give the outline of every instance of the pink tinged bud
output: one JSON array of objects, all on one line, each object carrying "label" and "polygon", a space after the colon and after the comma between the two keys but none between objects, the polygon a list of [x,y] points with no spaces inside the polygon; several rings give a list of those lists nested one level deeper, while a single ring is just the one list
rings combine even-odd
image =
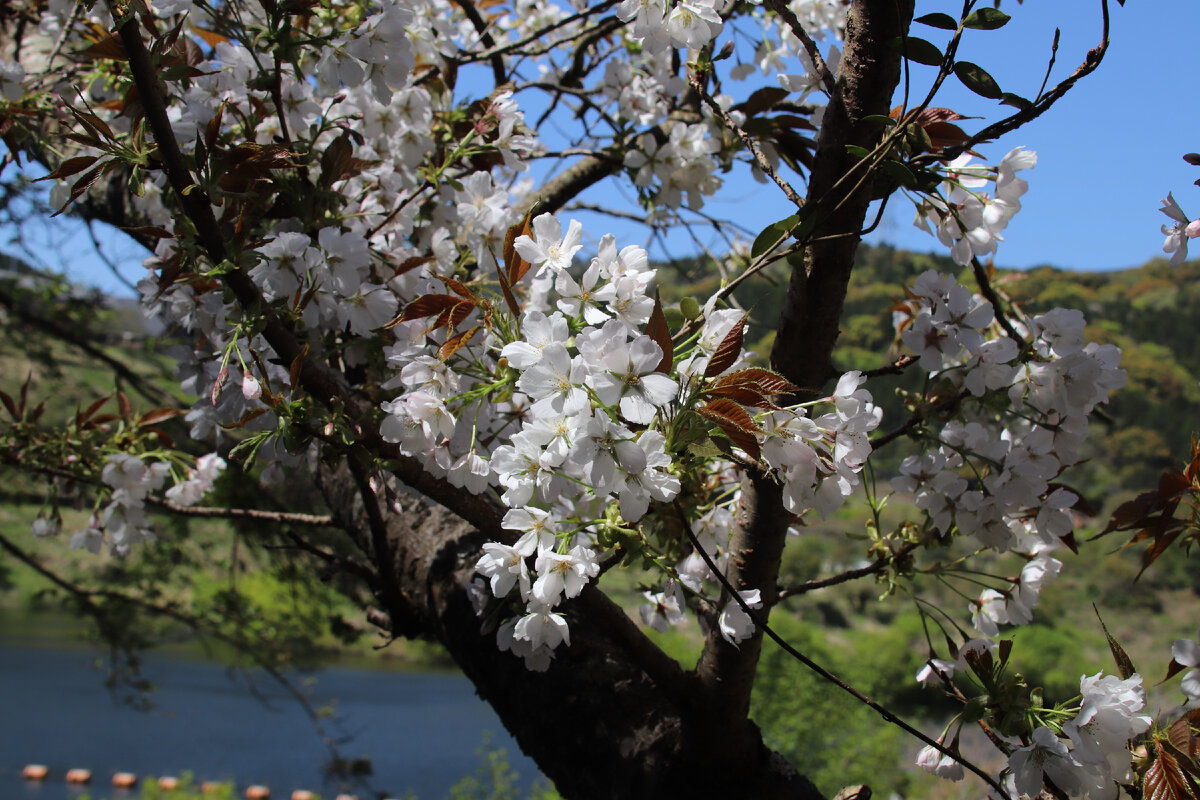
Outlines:
[{"label": "pink tinged bud", "polygon": [[260,398],[262,394],[262,388],[260,382],[252,375],[248,373],[243,375],[242,388],[242,393],[247,400],[256,400]]},{"label": "pink tinged bud", "polygon": [[1195,238],[1200,237],[1200,219],[1196,219],[1188,224],[1185,229],[1185,234],[1190,238]]},{"label": "pink tinged bud", "polygon": [[227,364],[220,369],[217,378],[213,385],[210,395],[210,403],[215,406],[217,403],[219,395],[228,379],[229,375],[229,370]]}]

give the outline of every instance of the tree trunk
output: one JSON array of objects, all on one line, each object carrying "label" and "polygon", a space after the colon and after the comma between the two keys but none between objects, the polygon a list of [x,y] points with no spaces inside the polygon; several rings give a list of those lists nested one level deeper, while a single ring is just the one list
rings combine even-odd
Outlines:
[{"label": "tree trunk", "polygon": [[[788,798],[792,800],[818,800],[822,795],[788,763],[763,745],[758,729],[742,715],[729,715],[695,678],[650,643],[624,612],[593,586],[562,609],[570,625],[571,644],[559,648],[547,672],[530,672],[519,657],[497,650],[494,632],[482,632],[468,590],[485,536],[445,509],[414,497],[403,499],[404,513],[387,517],[387,538],[399,580],[397,599],[385,607],[393,629],[411,635],[416,631],[443,644],[483,699],[490,703],[526,754],[534,759],[563,795],[570,798],[711,797]],[[322,473],[322,489],[341,526],[362,536],[368,524],[359,490],[345,465]]]}]

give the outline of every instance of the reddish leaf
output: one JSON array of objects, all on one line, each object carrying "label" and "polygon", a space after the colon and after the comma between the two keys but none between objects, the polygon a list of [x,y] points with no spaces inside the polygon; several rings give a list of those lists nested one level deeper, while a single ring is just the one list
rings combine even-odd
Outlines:
[{"label": "reddish leaf", "polygon": [[93,43],[86,48],[75,53],[76,57],[93,60],[102,59],[110,59],[125,60],[126,56],[123,44],[117,37],[110,35]]},{"label": "reddish leaf", "polygon": [[257,418],[268,412],[270,409],[261,406],[250,410],[246,413],[236,422],[226,424],[222,422],[221,427],[225,429],[233,429],[240,428]]},{"label": "reddish leaf", "polygon": [[1179,663],[1175,660],[1173,658],[1168,667],[1167,673],[1162,680],[1165,681],[1173,677],[1180,672],[1187,668],[1187,666]]},{"label": "reddish leaf", "polygon": [[14,421],[20,421],[21,417],[11,396],[0,390],[0,402],[1,400]]},{"label": "reddish leaf", "polygon": [[932,149],[939,150],[957,145],[968,140],[969,136],[959,127],[947,122],[935,122],[925,126],[926,132],[930,138]]},{"label": "reddish leaf", "polygon": [[214,49],[217,45],[228,42],[227,38],[215,32],[204,29],[191,24],[190,28],[193,33]]},{"label": "reddish leaf", "polygon": [[917,117],[917,122],[925,128],[932,124],[942,122],[962,120],[968,118],[950,109],[943,107],[929,107],[920,112]]},{"label": "reddish leaf", "polygon": [[760,446],[754,434],[762,432],[749,415],[739,404],[731,400],[719,398],[697,408],[697,412],[702,416],[716,423],[729,438],[756,462],[761,456]]},{"label": "reddish leaf", "polygon": [[105,167],[113,162],[110,161],[99,164],[95,166],[76,180],[72,187],[69,197],[66,203],[51,216],[56,216],[61,213],[76,200],[88,190],[105,171]]},{"label": "reddish leaf", "polygon": [[443,282],[451,291],[474,304],[478,304],[478,298],[463,284],[455,279],[439,275],[433,276]]},{"label": "reddish leaf", "polygon": [[519,305],[513,293],[509,284],[505,268],[498,261],[496,267],[498,282],[506,304],[514,318],[519,316],[520,310]]},{"label": "reddish leaf", "polygon": [[400,316],[397,321],[409,321],[435,315],[441,315],[458,305],[464,303],[463,299],[454,295],[426,294],[418,297],[407,306]]},{"label": "reddish leaf", "polygon": [[55,170],[36,180],[62,179],[76,174],[93,165],[99,158],[99,156],[78,156],[64,160]]},{"label": "reddish leaf", "polygon": [[76,426],[82,428],[99,409],[111,398],[112,394],[107,394],[94,401],[87,409],[77,412],[76,419]]},{"label": "reddish leaf", "polygon": [[289,367],[289,377],[291,389],[295,391],[299,384],[303,362],[309,351],[309,344],[305,343],[300,353],[296,355]]},{"label": "reddish leaf", "polygon": [[706,392],[712,396],[729,398],[744,405],[767,409],[780,408],[772,401],[773,396],[793,391],[797,388],[781,376],[762,368],[749,368],[720,377]]},{"label": "reddish leaf", "polygon": [[147,226],[143,227],[124,227],[120,229],[133,236],[143,236],[161,239],[166,239],[175,238],[175,235],[163,228],[154,226]]},{"label": "reddish leaf", "polygon": [[182,412],[176,409],[165,407],[160,407],[149,411],[142,415],[139,421],[139,425],[151,425],[180,415]]},{"label": "reddish leaf", "polygon": [[95,135],[102,137],[110,141],[115,139],[114,133],[107,123],[91,112],[71,108],[72,115],[86,127]]},{"label": "reddish leaf", "polygon": [[1155,531],[1154,540],[1143,554],[1143,565],[1135,577],[1135,581],[1140,578],[1144,571],[1156,561],[1185,530],[1187,524],[1182,521],[1163,519],[1160,524],[1154,526]]},{"label": "reddish leaf", "polygon": [[131,415],[133,409],[131,399],[122,392],[118,390],[116,393],[120,417],[127,420]]},{"label": "reddish leaf", "polygon": [[1167,731],[1169,741],[1179,750],[1185,753],[1192,753],[1196,739],[1193,735],[1191,727],[1187,718],[1180,718],[1169,727]]},{"label": "reddish leaf", "polygon": [[32,377],[32,373],[29,373],[26,380],[21,387],[17,407],[22,418],[24,417],[26,406],[27,408],[28,393],[31,383]]},{"label": "reddish leaf", "polygon": [[477,324],[473,327],[463,332],[457,334],[449,338],[438,350],[438,357],[442,362],[446,361],[468,343],[473,336],[477,333],[482,326]]},{"label": "reddish leaf", "polygon": [[464,301],[450,310],[449,312],[440,316],[435,324],[429,330],[445,325],[450,330],[454,329],[465,320],[475,308],[474,304],[470,304]]},{"label": "reddish leaf", "polygon": [[670,372],[673,363],[674,353],[674,345],[667,324],[659,296],[656,290],[655,303],[645,333],[659,346],[663,354],[659,364],[655,367],[655,371],[666,374]]},{"label": "reddish leaf", "polygon": [[150,433],[157,437],[163,446],[169,449],[174,449],[175,446],[172,437],[160,428],[152,426],[142,428],[145,432]]},{"label": "reddish leaf", "polygon": [[1155,740],[1159,745],[1173,756],[1183,773],[1192,797],[1200,799],[1200,787],[1195,780],[1200,776],[1200,766],[1192,756],[1186,743],[1184,748],[1177,747],[1169,738],[1165,740]]},{"label": "reddish leaf", "polygon": [[353,145],[348,134],[344,132],[333,140],[320,156],[321,169],[318,181],[320,186],[327,188],[344,176],[350,167],[350,161],[353,156]]},{"label": "reddish leaf", "polygon": [[531,268],[531,264],[523,259],[515,249],[515,241],[520,235],[532,236],[530,221],[533,213],[531,209],[521,222],[510,227],[505,236],[503,251],[503,256],[506,274],[510,287],[515,286],[527,272]]},{"label": "reddish leaf", "polygon": [[784,89],[768,86],[756,90],[744,101],[734,106],[732,110],[742,111],[747,117],[751,117],[760,112],[770,109],[787,97],[789,93]]},{"label": "reddish leaf", "polygon": [[405,274],[410,271],[435,260],[435,256],[413,256],[406,259],[395,269],[395,275],[398,276]]},{"label": "reddish leaf", "polygon": [[1157,740],[1155,746],[1157,757],[1147,770],[1143,782],[1144,800],[1197,800],[1197,796],[1189,788],[1187,779],[1176,758]]},{"label": "reddish leaf", "polygon": [[1137,672],[1136,668],[1124,649],[1108,630],[1094,602],[1093,608],[1101,625],[1122,679],[1127,679]]},{"label": "reddish leaf", "polygon": [[205,146],[210,150],[214,147],[221,129],[225,107],[225,103],[222,102],[217,111],[205,126],[204,139]]},{"label": "reddish leaf", "polygon": [[727,334],[719,345],[711,358],[703,376],[709,378],[719,375],[733,365],[741,353],[745,321],[744,315]]},{"label": "reddish leaf", "polygon": [[747,411],[734,401],[722,398],[718,398],[707,403],[697,409],[702,415],[714,421],[724,421],[748,433],[763,433],[762,429],[754,422]]},{"label": "reddish leaf", "polygon": [[816,127],[806,118],[788,114],[780,114],[770,118],[770,120],[775,126],[795,130],[795,129],[816,130]]},{"label": "reddish leaf", "polygon": [[229,369],[227,364],[221,367],[216,380],[213,385],[210,394],[210,402],[213,406],[217,406],[219,395],[228,379],[229,375]]}]

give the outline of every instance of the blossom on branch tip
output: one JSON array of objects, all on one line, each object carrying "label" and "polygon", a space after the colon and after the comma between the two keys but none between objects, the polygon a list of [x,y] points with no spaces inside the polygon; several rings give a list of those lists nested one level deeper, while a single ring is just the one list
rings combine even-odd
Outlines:
[{"label": "blossom on branch tip", "polygon": [[1163,225],[1161,229],[1166,238],[1162,248],[1164,253],[1171,254],[1170,262],[1173,267],[1181,264],[1187,259],[1188,247],[1188,240],[1200,236],[1200,220],[1190,221],[1170,192],[1167,197],[1161,201],[1162,206],[1159,210],[1171,219],[1172,223]]},{"label": "blossom on branch tip", "polygon": [[[1177,639],[1172,646],[1172,655],[1175,662],[1184,667],[1200,667],[1200,641],[1187,639]],[[1181,689],[1188,698],[1193,700],[1200,699],[1200,669],[1193,669],[1185,674],[1181,682]]]}]

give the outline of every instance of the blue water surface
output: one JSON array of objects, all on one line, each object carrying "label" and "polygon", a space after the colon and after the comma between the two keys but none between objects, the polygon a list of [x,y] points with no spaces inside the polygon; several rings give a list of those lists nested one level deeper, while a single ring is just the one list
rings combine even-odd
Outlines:
[{"label": "blue water surface", "polygon": [[[149,655],[142,672],[157,686],[149,712],[131,708],[105,687],[95,651],[36,646],[17,638],[0,636],[0,798],[19,800],[64,800],[80,793],[63,782],[67,768],[81,767],[93,770],[92,798],[129,796],[109,787],[113,772],[126,771],[141,775],[177,775],[187,769],[199,780],[233,780],[239,793],[251,782],[269,785],[274,797],[289,798],[293,789],[306,788],[331,798],[341,786],[323,777],[330,755],[301,706],[281,686],[262,673],[248,677],[214,663]],[[374,771],[369,785],[397,797],[411,790],[422,800],[445,798],[449,788],[481,763],[477,751],[487,735],[495,746],[504,748],[526,787],[539,775],[534,763],[522,755],[489,706],[475,696],[472,685],[460,675],[327,668],[318,672],[308,689],[314,706],[330,704],[337,710],[327,727],[335,737],[349,737],[338,746],[344,757],[370,756]],[[41,785],[27,783],[19,777],[23,764],[42,763],[50,767],[50,778]],[[254,699],[250,683],[263,699]]]}]

